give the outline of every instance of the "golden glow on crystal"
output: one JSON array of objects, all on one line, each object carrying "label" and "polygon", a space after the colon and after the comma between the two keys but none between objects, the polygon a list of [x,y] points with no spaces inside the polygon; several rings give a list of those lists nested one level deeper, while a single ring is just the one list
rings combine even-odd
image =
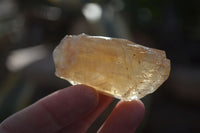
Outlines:
[{"label": "golden glow on crystal", "polygon": [[93,87],[99,91],[104,93],[115,97],[120,99],[127,100],[139,99],[150,93],[154,92],[164,81],[168,78],[170,70],[170,60],[167,59],[164,51],[159,50],[146,47],[139,45],[127,40],[123,39],[118,39],[105,37],[93,36],[88,36],[84,34],[81,34],[76,36],[66,36],[57,47],[54,51],[53,55],[56,68],[56,75],[71,82],[73,85],[81,83]]}]

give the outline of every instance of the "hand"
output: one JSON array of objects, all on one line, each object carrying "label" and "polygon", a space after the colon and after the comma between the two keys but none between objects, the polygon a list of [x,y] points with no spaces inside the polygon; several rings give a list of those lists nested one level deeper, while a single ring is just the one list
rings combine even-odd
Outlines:
[{"label": "hand", "polygon": [[[79,133],[86,132],[89,127],[105,108],[109,105],[113,98],[97,93],[93,88],[83,85],[77,85],[75,86],[69,87],[58,91],[44,98],[24,109],[16,113],[9,117],[0,124],[0,133]],[[120,101],[116,106],[108,118],[99,130],[98,133],[133,133],[142,120],[144,115],[144,105],[139,101],[134,101],[128,102],[124,101]]]}]

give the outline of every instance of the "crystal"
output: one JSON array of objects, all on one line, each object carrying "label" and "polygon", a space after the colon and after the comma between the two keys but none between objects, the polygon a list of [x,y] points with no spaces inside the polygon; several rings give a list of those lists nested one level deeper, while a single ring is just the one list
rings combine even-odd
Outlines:
[{"label": "crystal", "polygon": [[150,93],[154,92],[168,77],[170,72],[170,60],[166,58],[165,52],[160,50],[155,49],[136,44],[130,41],[124,39],[120,39],[98,36],[89,36],[85,34],[81,34],[79,35],[67,35],[55,49],[53,53],[53,56],[56,68],[56,72],[55,74],[59,77],[69,81],[74,85],[79,84],[84,84],[90,86],[103,93],[121,99],[128,101],[135,99],[139,99]]}]

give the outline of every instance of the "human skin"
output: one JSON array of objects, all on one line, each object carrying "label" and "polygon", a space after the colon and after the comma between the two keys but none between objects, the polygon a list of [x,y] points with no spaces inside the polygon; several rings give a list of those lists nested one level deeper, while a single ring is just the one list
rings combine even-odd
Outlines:
[{"label": "human skin", "polygon": [[[83,133],[87,131],[87,130],[95,120],[105,109],[111,102],[113,98],[100,94],[95,90],[89,86],[81,85],[73,86],[59,90],[43,98],[35,103],[16,113],[4,120],[0,125],[0,133],[67,133]],[[138,100],[129,101],[120,101],[115,107],[110,115],[101,127],[97,132],[100,133],[112,133],[110,132],[119,133],[133,133],[139,125],[142,120],[144,116],[145,111],[144,106],[142,102]]]}]

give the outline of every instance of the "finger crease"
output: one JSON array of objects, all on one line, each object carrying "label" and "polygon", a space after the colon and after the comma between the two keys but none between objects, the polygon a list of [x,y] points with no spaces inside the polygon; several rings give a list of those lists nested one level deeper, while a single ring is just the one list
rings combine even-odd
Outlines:
[{"label": "finger crease", "polygon": [[59,122],[59,121],[56,117],[54,113],[47,107],[45,103],[41,102],[42,107],[49,115],[53,122],[55,122],[55,124],[59,127],[59,131],[61,128],[62,130],[63,124]]}]

